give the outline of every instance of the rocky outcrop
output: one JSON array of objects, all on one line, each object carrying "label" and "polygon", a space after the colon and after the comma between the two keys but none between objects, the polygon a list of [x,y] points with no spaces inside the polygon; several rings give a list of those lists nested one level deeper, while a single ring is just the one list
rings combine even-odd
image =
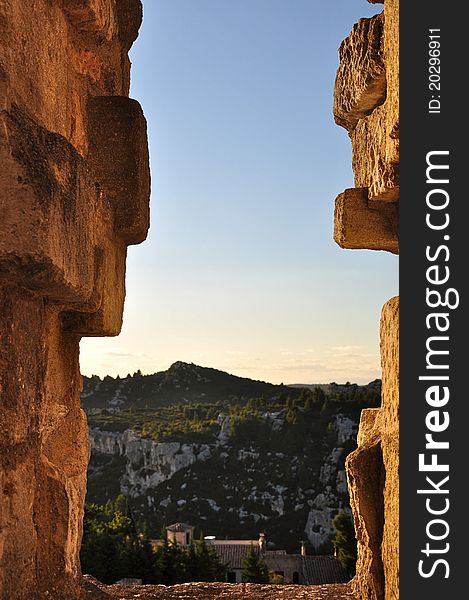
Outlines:
[{"label": "rocky outcrop", "polygon": [[[399,9],[397,0],[386,0],[383,13],[372,18],[360,20],[339,49],[340,63],[335,84],[334,115],[337,123],[347,128],[352,142],[352,164],[355,175],[355,187],[340,194],[336,201],[334,224],[334,239],[343,248],[363,248],[398,253],[399,147],[399,53],[398,43]],[[381,321],[382,406],[377,409],[365,409],[361,416],[357,449],[346,460],[350,496],[358,544],[357,572],[351,586],[361,600],[396,600],[399,596],[398,556],[399,500],[399,442],[398,415],[399,409],[398,298],[392,298],[383,307]]]},{"label": "rocky outcrop", "polygon": [[124,456],[126,460],[125,472],[120,482],[122,491],[131,497],[143,495],[150,489],[172,478],[175,473],[190,466],[197,461],[206,461],[212,456],[211,447],[207,444],[182,444],[178,442],[167,442],[159,443],[138,436],[131,430],[125,430],[123,434],[90,429],[90,439],[92,452],[103,454]]},{"label": "rocky outcrop", "polygon": [[0,598],[20,600],[47,597],[64,599],[77,596],[83,509],[89,453],[86,418],[80,407],[79,339],[83,335],[116,335],[121,328],[124,288],[126,245],[142,242],[148,230],[149,171],[145,121],[139,104],[129,98],[130,63],[127,54],[142,20],[139,0],[40,0],[33,2],[14,0],[0,5],[0,380],[0,461]]}]

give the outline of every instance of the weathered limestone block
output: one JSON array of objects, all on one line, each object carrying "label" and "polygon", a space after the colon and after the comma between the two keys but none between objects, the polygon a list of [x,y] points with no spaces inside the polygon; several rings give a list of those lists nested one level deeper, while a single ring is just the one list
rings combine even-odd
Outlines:
[{"label": "weathered limestone block", "polygon": [[367,187],[370,200],[395,201],[399,199],[399,162],[398,125],[394,124],[395,128],[390,130],[388,107],[382,104],[370,116],[359,120],[356,126],[350,135],[352,143],[352,166],[355,176],[355,187]]},{"label": "weathered limestone block", "polygon": [[64,0],[64,11],[77,28],[82,31],[89,31],[100,35],[106,40],[111,40],[117,29],[116,15],[114,9],[114,2],[111,0]]},{"label": "weathered limestone block", "polygon": [[369,114],[386,99],[386,74],[384,62],[383,14],[379,14],[373,17],[360,19],[353,27],[351,34],[342,43],[339,49],[339,56],[340,62],[335,81],[333,114],[337,123],[350,131],[354,129],[359,119],[363,118]]},{"label": "weathered limestone block", "polygon": [[120,332],[125,291],[125,262],[127,245],[144,241],[148,227],[149,175],[146,124],[138,103],[127,98],[130,72],[127,52],[136,36],[141,18],[141,4],[136,0],[37,0],[12,0],[0,4],[0,478],[0,600],[66,599],[79,597],[80,568],[79,560],[89,447],[86,417],[80,408],[79,340],[81,335],[116,335]]},{"label": "weathered limestone block", "polygon": [[399,298],[395,297],[389,300],[383,308],[381,319],[381,357],[383,388],[381,422],[381,444],[386,475],[386,479],[383,493],[384,503],[384,523],[381,553],[384,568],[385,588],[385,600],[398,600],[399,596]]},{"label": "weathered limestone block", "polygon": [[3,193],[1,208],[3,218],[0,233],[0,273],[6,279],[60,301],[86,301],[92,291],[94,269],[93,258],[93,229],[87,226],[88,218],[97,218],[100,209],[93,179],[89,177],[85,161],[66,139],[43,128],[17,106],[13,104],[9,112],[4,112],[0,117],[0,150],[3,168],[1,178]]},{"label": "weathered limestone block", "polygon": [[399,383],[399,361],[398,357],[399,343],[399,302],[396,296],[384,305],[381,318],[381,357],[383,376],[382,408],[362,410],[358,439],[358,449],[347,458],[346,464],[351,502],[358,544],[357,574],[352,582],[355,593],[362,600],[397,600],[399,596],[398,560],[399,504],[399,401],[398,397]]},{"label": "weathered limestone block", "polygon": [[148,146],[146,142],[146,125],[142,110],[136,101],[121,97],[102,96],[91,98],[88,105],[88,118],[90,146],[89,155],[97,179],[105,188],[109,199],[113,206],[114,211],[115,234],[129,244],[138,244],[145,239],[149,225],[148,191],[149,187]]},{"label": "weathered limestone block", "polygon": [[355,187],[368,187],[369,200],[396,201],[399,197],[399,64],[399,13],[397,0],[386,0],[384,12],[370,19],[362,19],[354,27],[351,34],[343,41],[339,50],[340,64],[337,73],[334,94],[334,115],[337,123],[348,129],[352,144],[352,165],[355,176]]},{"label": "weathered limestone block", "polygon": [[[380,550],[383,533],[383,490],[385,475],[382,453],[379,438],[369,426],[371,436],[364,439],[361,435],[361,446],[347,458],[347,474],[351,493],[350,500],[353,512],[359,555],[357,563],[357,572],[360,579],[359,586],[360,598],[377,600],[383,598],[384,581],[383,564]],[[364,409],[362,413],[360,428],[365,428],[367,421],[375,421],[374,409]]]},{"label": "weathered limestone block", "polygon": [[398,219],[397,204],[376,202],[372,203],[368,201],[366,188],[353,188],[346,190],[337,197],[335,205],[334,222],[334,239],[340,247],[350,249],[361,249],[384,250],[398,254]]}]

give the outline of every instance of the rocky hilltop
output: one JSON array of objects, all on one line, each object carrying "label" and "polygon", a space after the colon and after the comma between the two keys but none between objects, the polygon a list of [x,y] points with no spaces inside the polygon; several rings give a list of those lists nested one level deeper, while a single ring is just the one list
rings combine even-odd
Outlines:
[{"label": "rocky hilltop", "polygon": [[286,392],[295,397],[300,395],[301,389],[293,390],[284,386],[235,376],[219,370],[177,361],[164,371],[149,375],[142,375],[139,371],[123,378],[105,377],[102,381],[98,376],[84,377],[83,390],[81,397],[83,409],[103,408],[124,410],[130,408],[154,408],[181,403],[200,402],[207,403],[234,398],[251,398],[263,395],[274,397]]},{"label": "rocky hilltop", "polygon": [[[308,539],[312,553],[331,550],[329,539],[333,531],[332,520],[339,509],[349,510],[344,458],[355,448],[360,410],[364,406],[378,406],[380,394],[379,381],[365,386],[348,385],[335,395],[326,395],[319,387],[312,390],[279,386],[238,378],[223,372],[177,362],[165,372],[147,376],[139,374],[123,379],[86,379],[83,395],[89,417],[92,457],[88,474],[88,501],[103,502],[122,493],[129,497],[134,518],[149,523],[154,535],[158,535],[162,526],[175,521],[190,522],[205,534],[233,537],[257,538],[259,531],[265,531],[270,542],[278,547],[297,552],[299,540]],[[261,396],[235,396],[234,391],[255,394],[261,392]],[[169,397],[176,403],[168,406]]]}]

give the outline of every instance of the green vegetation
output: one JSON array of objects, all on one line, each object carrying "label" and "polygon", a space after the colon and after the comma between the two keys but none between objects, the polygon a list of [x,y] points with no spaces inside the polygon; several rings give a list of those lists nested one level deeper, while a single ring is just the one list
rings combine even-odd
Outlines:
[{"label": "green vegetation", "polygon": [[128,507],[128,502],[121,494],[114,502],[109,502],[104,505],[85,505],[84,533],[80,556],[83,573],[91,574],[103,583],[113,583],[124,578],[139,578],[144,583],[162,583],[166,585],[194,581],[225,581],[226,568],[220,561],[214,548],[206,544],[205,540],[201,539],[187,547],[168,541],[165,531],[161,544],[154,548],[150,542],[146,526],[142,533],[138,533]]},{"label": "green vegetation", "polygon": [[80,556],[83,573],[91,574],[103,583],[113,583],[121,578],[132,577],[139,578],[146,583],[158,583],[158,562],[146,534],[139,535],[136,530],[135,525],[128,509],[127,502],[123,496],[119,496],[114,503],[109,502],[105,505],[86,505],[85,510],[83,539]]},{"label": "green vegetation", "polygon": [[231,415],[231,434],[239,441],[269,438],[272,429],[269,421],[265,418],[266,414],[284,410],[287,428],[295,429],[295,433],[291,435],[291,441],[297,444],[301,442],[296,427],[310,429],[312,422],[319,432],[330,420],[332,415],[340,410],[341,414],[356,418],[363,407],[378,407],[380,402],[380,390],[351,386],[351,391],[338,393],[335,398],[327,397],[321,388],[317,387],[312,390],[305,388],[301,389],[298,397],[282,393],[269,399],[266,395],[249,399],[233,396],[226,400],[213,403],[194,402],[157,408],[131,408],[112,413],[103,408],[100,413],[88,415],[89,425],[104,431],[119,432],[131,429],[141,436],[158,442],[205,443],[213,442],[219,427],[217,420],[220,414]]},{"label": "green vegetation", "polygon": [[255,552],[252,546],[244,556],[242,562],[242,581],[252,583],[269,583],[270,580],[267,566],[264,560],[260,554]]},{"label": "green vegetation", "polygon": [[333,520],[333,525],[336,531],[331,540],[338,550],[338,558],[342,565],[352,577],[355,573],[355,571],[357,556],[357,545],[353,522],[350,516],[343,511],[339,511]]},{"label": "green vegetation", "polygon": [[[150,457],[148,444],[128,452],[122,439],[113,451],[113,436],[109,436],[111,454],[93,451],[88,477],[88,501],[103,505],[122,491],[131,495],[131,508],[139,532],[146,522],[155,538],[167,523],[186,522],[195,525],[197,536],[203,530],[218,537],[237,538],[241,529],[246,539],[256,539],[260,530],[265,531],[268,540],[278,548],[296,552],[312,507],[321,511],[323,505],[336,509],[349,503],[344,484],[338,488],[336,473],[343,471],[346,455],[357,447],[352,428],[358,423],[362,408],[380,406],[380,382],[365,386],[349,385],[295,388],[245,381],[221,373],[189,365],[174,368],[173,377],[166,374],[161,384],[168,394],[172,389],[177,403],[150,402],[150,389],[162,375],[146,376],[137,373],[127,381],[110,378],[89,380],[86,395],[89,425],[103,432],[132,430],[139,436],[158,442],[178,442],[188,447],[159,449],[169,460],[161,466]],[[332,544],[325,538],[324,547],[314,551],[327,553],[332,551]],[[248,395],[253,384],[260,388],[260,393]],[[122,393],[126,403],[111,404]],[[231,393],[236,386],[243,384],[242,393]],[[198,393],[193,392],[191,378],[196,381]],[[185,466],[170,471],[180,460]],[[215,394],[210,388],[215,378],[216,373]],[[224,380],[237,380],[229,386]],[[335,459],[331,460],[331,454],[336,448]],[[188,401],[180,402],[182,394]]]},{"label": "green vegetation", "polygon": [[110,413],[104,408],[101,413],[88,416],[89,425],[107,431],[122,432],[127,429],[131,429],[143,437],[159,442],[174,441],[182,442],[187,441],[203,443],[213,441],[213,435],[217,427],[216,419],[222,406],[212,405],[190,404],[192,405],[178,405],[154,409],[130,409],[115,413]]}]

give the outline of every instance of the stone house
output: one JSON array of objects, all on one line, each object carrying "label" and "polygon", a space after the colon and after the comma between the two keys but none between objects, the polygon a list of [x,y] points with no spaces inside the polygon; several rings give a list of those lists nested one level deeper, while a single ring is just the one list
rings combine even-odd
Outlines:
[{"label": "stone house", "polygon": [[183,523],[176,523],[167,527],[167,533],[168,541],[172,542],[177,543],[183,546],[189,546],[193,541],[193,537],[194,527],[190,525]]},{"label": "stone house", "polygon": [[[214,536],[206,536],[205,540],[207,544],[214,546],[222,563],[227,564],[226,580],[230,583],[238,583],[242,581],[242,564],[244,556],[251,548],[263,557],[270,572],[284,578],[285,582],[306,585],[315,585],[331,583],[344,583],[351,579],[335,556],[317,556],[307,555],[305,543],[301,541],[299,554],[289,554],[284,550],[267,550],[266,537],[262,532],[257,540],[239,539],[218,539]],[[168,539],[187,547],[193,540],[194,526],[182,523],[176,523],[167,527]]]}]

